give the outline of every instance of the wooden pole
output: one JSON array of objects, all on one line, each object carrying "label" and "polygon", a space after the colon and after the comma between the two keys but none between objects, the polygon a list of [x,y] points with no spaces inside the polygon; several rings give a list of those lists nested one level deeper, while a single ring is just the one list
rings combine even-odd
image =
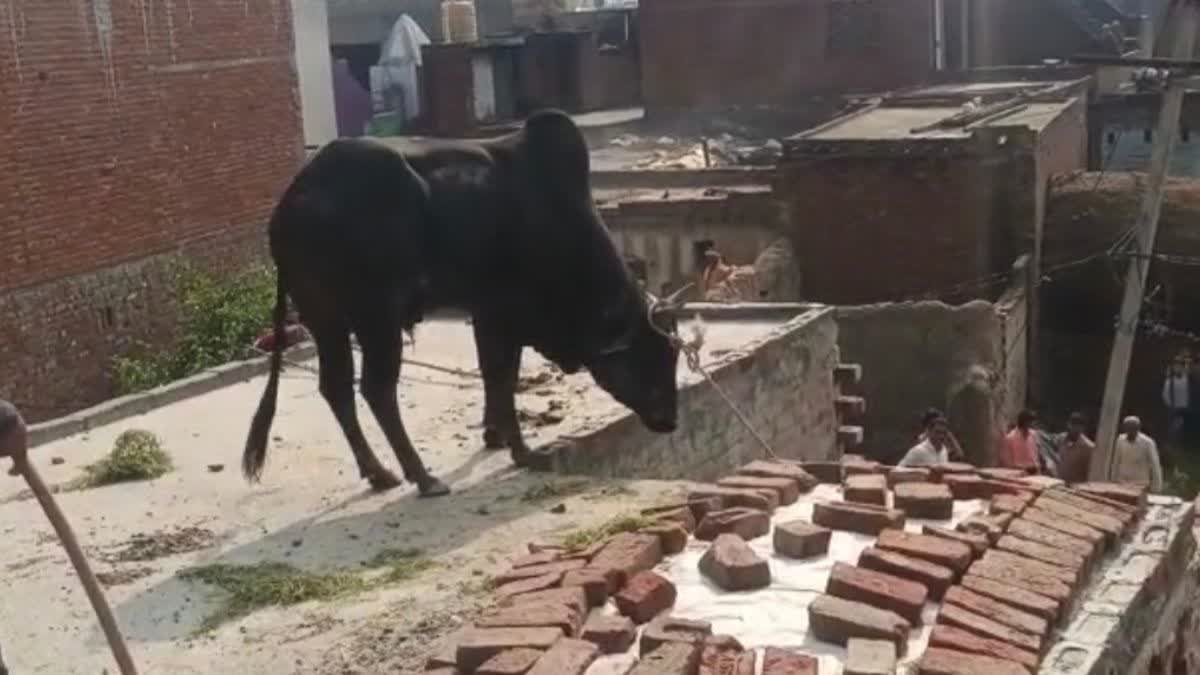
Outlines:
[{"label": "wooden pole", "polygon": [[[1185,87],[1168,82],[1162,101],[1150,162],[1148,182],[1136,222],[1134,257],[1129,261],[1119,319],[1116,328],[1096,438],[1096,455],[1089,472],[1094,480],[1107,480],[1111,478],[1114,461],[1114,449],[1122,408],[1124,391],[1143,299],[1145,285],[1155,241],[1169,161],[1177,137]],[[1167,30],[1172,36],[1172,58],[1181,61],[1192,58],[1200,25],[1200,9],[1189,0],[1175,0],[1169,12],[1176,20],[1167,22]]]}]

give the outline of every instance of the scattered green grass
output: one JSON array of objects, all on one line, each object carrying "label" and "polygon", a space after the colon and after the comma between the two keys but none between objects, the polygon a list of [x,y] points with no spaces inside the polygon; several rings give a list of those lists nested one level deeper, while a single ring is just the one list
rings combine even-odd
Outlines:
[{"label": "scattered green grass", "polygon": [[561,481],[545,481],[526,490],[522,497],[523,502],[539,502],[556,498],[562,498],[582,493],[588,486],[590,481],[583,479]]},{"label": "scattered green grass", "polygon": [[580,550],[620,533],[635,532],[652,525],[656,522],[653,518],[639,515],[618,516],[596,528],[587,528],[574,531],[565,535],[562,540],[563,546],[569,550]]},{"label": "scattered green grass", "polygon": [[328,600],[369,589],[369,582],[361,576],[345,572],[321,574],[305,572],[285,563],[266,562],[248,565],[215,564],[181,571],[179,575],[182,579],[199,581],[218,587],[227,594],[222,605],[203,621],[199,632],[208,632],[229,621],[241,618],[259,609],[274,606],[288,606],[316,600]]},{"label": "scattered green grass", "polygon": [[84,489],[125,482],[152,480],[169,473],[173,468],[173,462],[170,456],[162,447],[158,437],[147,431],[134,429],[125,431],[116,439],[113,449],[106,457],[84,468],[85,475],[71,487],[75,489]]},{"label": "scattered green grass", "polygon": [[247,565],[215,564],[182,570],[178,575],[181,579],[206,583],[224,591],[225,597],[217,609],[204,619],[198,632],[207,633],[227,622],[239,619],[263,608],[289,606],[312,601],[328,601],[411,579],[437,565],[418,549],[385,549],[360,565],[370,571],[387,570],[382,574],[365,574],[358,570],[340,569],[324,573],[306,572],[286,563],[266,562]]},{"label": "scattered green grass", "polygon": [[1190,448],[1184,451],[1173,453],[1171,459],[1173,463],[1171,470],[1167,473],[1164,488],[1166,494],[1173,495],[1189,501],[1195,499],[1200,492],[1200,457]]}]

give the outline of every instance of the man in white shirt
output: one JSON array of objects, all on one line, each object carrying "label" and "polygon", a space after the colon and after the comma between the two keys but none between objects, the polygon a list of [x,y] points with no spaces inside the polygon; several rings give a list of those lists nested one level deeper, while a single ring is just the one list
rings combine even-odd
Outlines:
[{"label": "man in white shirt", "polygon": [[1163,475],[1156,443],[1148,436],[1141,432],[1141,421],[1136,415],[1124,418],[1122,429],[1123,433],[1118,437],[1115,444],[1113,481],[1148,484],[1151,492],[1160,493],[1163,486]]},{"label": "man in white shirt", "polygon": [[945,418],[939,416],[929,422],[928,427],[923,439],[909,450],[897,465],[901,467],[922,467],[945,463],[949,461],[949,449],[947,444],[948,426]]},{"label": "man in white shirt", "polygon": [[1190,380],[1188,370],[1188,364],[1182,355],[1176,357],[1171,366],[1163,383],[1162,394],[1162,399],[1167,411],[1168,423],[1168,443],[1171,448],[1178,449],[1182,442],[1190,403]]}]

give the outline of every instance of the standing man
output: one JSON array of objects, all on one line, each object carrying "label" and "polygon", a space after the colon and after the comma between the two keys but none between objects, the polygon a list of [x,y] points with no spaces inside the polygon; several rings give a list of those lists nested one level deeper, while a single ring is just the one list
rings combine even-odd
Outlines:
[{"label": "standing man", "polygon": [[1191,380],[1186,355],[1180,352],[1173,360],[1163,383],[1161,395],[1167,413],[1168,429],[1168,448],[1177,452],[1183,447],[1186,425],[1189,416]]},{"label": "standing man", "polygon": [[949,431],[946,419],[939,414],[931,419],[927,418],[926,430],[922,435],[920,441],[909,450],[897,465],[901,467],[923,467],[946,463],[949,459],[949,448],[948,443]]},{"label": "standing man", "polygon": [[1003,439],[998,456],[998,465],[1003,468],[1009,468],[1018,469],[1030,474],[1035,474],[1039,473],[1037,440],[1032,428],[1036,420],[1036,416],[1032,411],[1025,409],[1018,414],[1016,425]]},{"label": "standing man", "polygon": [[1095,444],[1084,434],[1085,418],[1080,412],[1074,412],[1069,416],[1067,431],[1058,440],[1059,465],[1057,477],[1069,483],[1087,482],[1091,459]]},{"label": "standing man", "polygon": [[1141,432],[1141,420],[1135,416],[1128,416],[1123,420],[1122,433],[1115,441],[1113,481],[1122,482],[1134,482],[1148,485],[1151,492],[1160,493],[1163,486],[1163,474],[1156,444],[1153,439]]},{"label": "standing man", "polygon": [[[8,401],[0,399],[0,458],[13,458],[14,466],[10,474],[15,474],[17,461],[24,461],[27,450],[27,431],[24,421],[16,407]],[[0,653],[0,675],[8,675],[8,671],[3,661],[2,651]]]}]

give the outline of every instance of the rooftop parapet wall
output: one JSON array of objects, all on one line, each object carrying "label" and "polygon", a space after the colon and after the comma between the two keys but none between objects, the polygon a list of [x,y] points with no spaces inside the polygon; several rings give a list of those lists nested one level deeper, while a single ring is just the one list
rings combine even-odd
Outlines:
[{"label": "rooftop parapet wall", "polygon": [[[780,457],[819,460],[838,457],[835,370],[838,363],[837,330],[833,308],[816,305],[741,305],[732,307],[688,305],[708,321],[760,321],[792,316],[765,336],[729,354],[709,372]],[[535,451],[537,469],[621,478],[712,479],[765,454],[718,392],[705,380],[680,389],[679,431],[669,435],[652,434],[631,414],[623,413],[597,421],[593,429],[560,439]]]}]

